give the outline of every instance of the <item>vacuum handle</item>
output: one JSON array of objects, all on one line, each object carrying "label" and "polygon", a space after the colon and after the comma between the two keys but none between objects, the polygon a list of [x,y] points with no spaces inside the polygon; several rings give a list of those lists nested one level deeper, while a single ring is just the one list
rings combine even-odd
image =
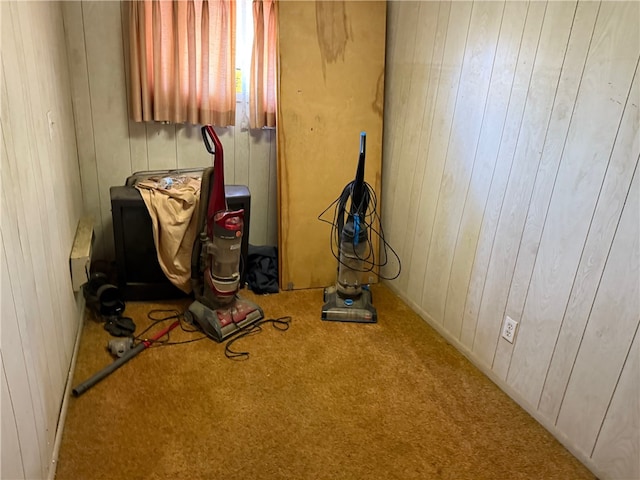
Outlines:
[{"label": "vacuum handle", "polygon": [[[202,136],[206,149],[210,154],[215,155],[222,151],[222,145],[220,140],[215,131],[211,125],[204,125],[201,129]],[[209,138],[210,137],[212,141],[215,148],[216,149],[212,148]]]},{"label": "vacuum handle", "polygon": [[360,137],[360,148],[358,164],[356,172],[356,176],[353,184],[351,196],[351,207],[350,211],[351,215],[358,215],[363,216],[366,212],[366,206],[363,205],[364,195],[365,190],[364,183],[365,158],[366,152],[366,132],[361,132]]}]

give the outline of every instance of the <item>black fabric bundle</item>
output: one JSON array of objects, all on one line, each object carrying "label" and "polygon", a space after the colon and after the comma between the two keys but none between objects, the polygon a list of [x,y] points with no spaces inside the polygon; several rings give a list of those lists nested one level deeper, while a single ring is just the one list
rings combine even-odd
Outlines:
[{"label": "black fabric bundle", "polygon": [[246,279],[248,286],[256,294],[279,293],[278,280],[278,269],[277,248],[274,246],[257,246],[249,245],[247,259],[247,272]]}]

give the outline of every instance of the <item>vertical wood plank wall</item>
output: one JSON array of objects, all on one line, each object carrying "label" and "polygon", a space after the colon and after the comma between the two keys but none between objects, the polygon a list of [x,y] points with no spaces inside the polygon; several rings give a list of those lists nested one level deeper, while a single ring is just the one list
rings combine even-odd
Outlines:
[{"label": "vertical wood plank wall", "polygon": [[[383,223],[388,240],[403,260],[403,273],[390,286],[602,478],[640,478],[640,382],[638,336],[640,318],[639,113],[640,5],[636,2],[555,1],[545,2],[419,2],[393,1],[389,4],[383,155]],[[519,322],[514,345],[501,338],[501,328],[506,315]]]},{"label": "vertical wood plank wall", "polygon": [[[64,1],[64,18],[70,62],[73,98],[84,199],[87,209],[97,217],[95,258],[114,258],[113,235],[109,190],[111,186],[122,185],[131,173],[138,171],[210,166],[213,158],[205,151],[198,126],[137,123],[129,120],[127,97],[127,70],[124,65],[128,62],[127,2]],[[215,128],[222,142],[225,155],[225,180],[227,184],[243,184],[249,187],[252,197],[249,242],[258,245],[277,245],[276,166],[276,138],[274,130],[252,130],[238,126],[225,128]],[[240,102],[238,118],[242,118],[244,103]]]},{"label": "vertical wood plank wall", "polygon": [[84,308],[81,295],[73,295],[69,268],[69,259],[77,224],[83,209],[61,4],[57,2],[1,2],[2,64],[1,95],[1,218],[0,237],[1,335],[2,395],[1,399],[2,437],[0,479],[47,478],[52,472],[56,432],[75,343]]}]

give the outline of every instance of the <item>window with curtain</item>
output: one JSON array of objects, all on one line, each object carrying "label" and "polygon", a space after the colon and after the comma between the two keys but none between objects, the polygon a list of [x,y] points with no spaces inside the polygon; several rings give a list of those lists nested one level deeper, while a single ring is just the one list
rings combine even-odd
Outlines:
[{"label": "window with curtain", "polygon": [[[236,99],[235,75],[236,51],[236,0],[138,0],[129,2],[131,115],[134,121],[155,121],[226,126],[235,125]],[[275,0],[253,0],[254,30],[250,91],[250,127],[257,128],[275,125],[275,107],[276,13]]]},{"label": "window with curtain", "polygon": [[276,127],[276,77],[277,13],[275,0],[253,0],[253,9],[254,31],[251,71],[250,94],[250,124],[251,128]]}]

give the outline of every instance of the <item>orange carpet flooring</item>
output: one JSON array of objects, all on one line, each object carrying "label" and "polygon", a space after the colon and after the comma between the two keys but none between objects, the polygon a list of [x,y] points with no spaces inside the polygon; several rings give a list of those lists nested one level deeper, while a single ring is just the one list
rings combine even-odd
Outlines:
[{"label": "orange carpet flooring", "polygon": [[[260,304],[267,318],[291,317],[290,328],[284,332],[265,324],[260,333],[240,339],[232,348],[250,353],[244,362],[225,358],[225,346],[208,339],[188,343],[158,346],[146,350],[85,393],[70,401],[57,468],[57,479],[438,479],[594,479],[593,475],[554,438],[383,285],[373,286],[373,299],[379,315],[378,324],[353,324],[320,321],[322,290],[306,290],[258,296],[244,290],[240,294]],[[105,346],[111,337],[94,318],[86,318],[77,360],[74,386],[113,361]],[[157,309],[185,311],[189,300],[148,303],[128,302],[125,311],[141,330],[149,326],[148,312]],[[202,335],[175,329],[168,341],[181,342],[198,338]],[[161,323],[150,330],[149,335],[161,328]]]}]

